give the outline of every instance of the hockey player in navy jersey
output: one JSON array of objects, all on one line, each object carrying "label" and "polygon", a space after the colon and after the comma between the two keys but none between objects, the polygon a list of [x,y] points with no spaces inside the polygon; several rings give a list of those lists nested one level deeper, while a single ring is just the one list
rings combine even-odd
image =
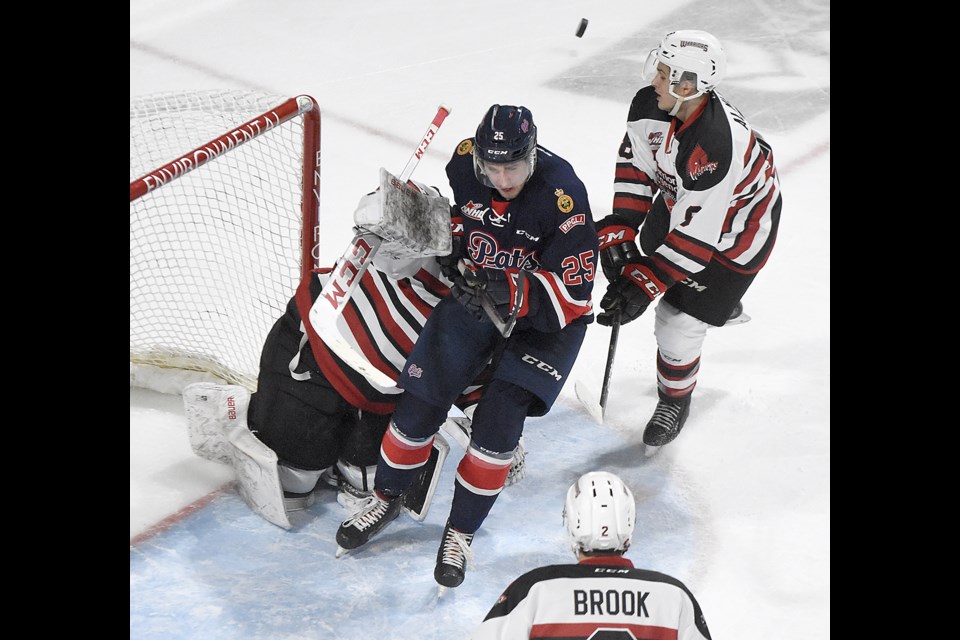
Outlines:
[{"label": "hockey player in navy jersey", "polygon": [[337,531],[337,541],[343,551],[360,547],[398,515],[401,497],[419,468],[427,460],[432,442],[458,392],[490,358],[494,359],[493,375],[474,412],[470,448],[458,464],[452,506],[438,551],[434,577],[442,587],[457,587],[464,579],[472,541],[501,492],[514,451],[521,437],[526,417],[546,415],[566,381],[593,316],[591,296],[599,251],[586,189],[569,163],[537,143],[537,129],[528,108],[493,104],[481,121],[474,136],[460,142],[446,168],[454,200],[451,212],[455,230],[452,254],[440,260],[445,273],[454,283],[450,294],[436,305],[397,382],[404,389],[384,438],[375,478],[375,492],[364,509],[345,521]]},{"label": "hockey player in navy jersey", "polygon": [[636,568],[624,555],[630,547],[635,529],[636,505],[632,492],[617,475],[603,471],[584,474],[568,489],[562,519],[578,563],[544,566],[525,573],[509,585],[471,636],[471,640],[526,640],[560,638],[571,640],[597,638],[674,638],[681,640],[710,640],[711,636],[702,611],[695,597],[681,581],[662,573]]},{"label": "hockey player in navy jersey", "polygon": [[703,342],[709,327],[722,326],[742,311],[741,299],[769,257],[776,239],[782,203],[779,181],[770,146],[736,108],[714,91],[726,72],[726,56],[718,39],[703,31],[685,30],[668,33],[647,58],[642,76],[651,84],[639,90],[632,101],[617,160],[612,213],[598,222],[602,268],[609,285],[600,303],[599,323],[610,327],[616,319],[625,324],[639,317],[656,298],[662,297],[655,310],[656,364],[659,402],[643,433],[643,442],[652,450],[676,439],[688,416],[699,369]]}]

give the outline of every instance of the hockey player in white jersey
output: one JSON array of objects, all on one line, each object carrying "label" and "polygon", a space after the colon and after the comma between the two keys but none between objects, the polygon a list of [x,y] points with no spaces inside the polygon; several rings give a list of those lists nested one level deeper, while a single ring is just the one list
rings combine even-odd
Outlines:
[{"label": "hockey player in white jersey", "polygon": [[636,506],[633,494],[620,478],[611,473],[600,471],[583,474],[568,490],[562,518],[578,563],[545,566],[528,572],[514,580],[499,597],[482,622],[472,633],[471,640],[525,640],[556,638],[583,640],[598,638],[675,638],[679,640],[710,640],[710,634],[701,608],[695,597],[681,581],[662,573],[636,568],[624,555],[631,545],[635,527]]},{"label": "hockey player in white jersey", "polygon": [[685,30],[668,33],[646,59],[642,78],[651,84],[638,90],[630,105],[625,135],[618,152],[612,213],[597,223],[602,268],[609,283],[597,321],[606,326],[634,321],[659,296],[655,321],[657,377],[659,402],[643,433],[643,442],[650,448],[667,444],[677,436],[688,415],[699,368],[703,342],[709,327],[722,326],[742,311],[741,298],[770,256],[777,234],[782,203],[779,182],[770,146],[736,108],[715,92],[726,71],[726,56],[718,39],[705,31]]},{"label": "hockey player in white jersey", "polygon": [[[311,506],[317,490],[340,489],[339,501],[350,510],[372,490],[381,441],[402,390],[373,382],[349,366],[325,343],[308,319],[332,268],[320,268],[302,283],[269,333],[262,348],[257,390],[253,395],[244,387],[203,382],[187,386],[183,394],[191,445],[197,455],[234,466],[240,495],[252,510],[279,527],[290,528],[288,514]],[[338,329],[350,343],[364,345],[364,354],[378,369],[395,379],[434,306],[449,292],[451,284],[442,273],[435,256],[399,259],[382,250],[363,274],[342,313]],[[424,519],[449,444],[440,436],[416,482],[419,490],[409,493],[403,506],[414,519]],[[450,422],[448,432],[465,448],[470,441],[470,416],[482,390],[485,372],[460,393],[455,405],[464,415]],[[380,216],[368,210],[382,202],[370,194],[361,199],[354,219]],[[522,446],[512,464],[509,485],[523,476]],[[413,183],[430,198],[441,199],[445,218],[449,202],[435,188]]]}]

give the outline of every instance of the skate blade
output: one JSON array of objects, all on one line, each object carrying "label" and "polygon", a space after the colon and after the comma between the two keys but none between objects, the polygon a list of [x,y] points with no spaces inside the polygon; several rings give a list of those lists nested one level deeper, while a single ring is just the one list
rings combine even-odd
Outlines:
[{"label": "skate blade", "polygon": [[644,455],[647,459],[653,456],[662,448],[660,446],[656,446],[644,444]]},{"label": "skate blade", "polygon": [[443,597],[443,595],[450,589],[447,587],[442,585],[438,585],[437,598],[438,600]]},{"label": "skate blade", "polygon": [[344,548],[338,545],[337,550],[335,556],[338,559],[349,552],[350,550]]}]

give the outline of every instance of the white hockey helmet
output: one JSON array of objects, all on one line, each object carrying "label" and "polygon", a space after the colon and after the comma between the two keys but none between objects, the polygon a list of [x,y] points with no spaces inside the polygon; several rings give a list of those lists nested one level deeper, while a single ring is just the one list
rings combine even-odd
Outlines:
[{"label": "white hockey helmet", "polygon": [[657,63],[662,63],[670,68],[670,95],[677,97],[672,89],[682,81],[692,81],[698,91],[686,99],[691,99],[715,88],[724,78],[726,71],[726,55],[719,40],[708,32],[697,30],[678,30],[667,34],[655,49],[651,50],[645,62],[642,74],[644,80],[648,82],[654,78],[657,72]]},{"label": "white hockey helmet", "polygon": [[625,552],[629,547],[635,526],[636,506],[633,494],[618,476],[608,472],[599,471],[583,474],[568,490],[563,515],[563,520],[575,554],[579,551],[590,552],[604,551]]}]

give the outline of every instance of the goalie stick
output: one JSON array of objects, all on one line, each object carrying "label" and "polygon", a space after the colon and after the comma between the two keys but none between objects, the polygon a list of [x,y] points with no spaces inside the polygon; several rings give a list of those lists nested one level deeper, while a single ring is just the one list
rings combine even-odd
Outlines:
[{"label": "goalie stick", "polygon": [[[395,386],[395,381],[377,368],[359,351],[353,348],[337,328],[337,321],[364,273],[383,242],[382,238],[371,232],[356,228],[356,234],[335,265],[321,291],[319,298],[313,305],[310,312],[311,323],[328,348],[351,367],[363,375],[374,385],[387,389]],[[399,176],[399,184],[390,183],[394,188],[402,189],[409,179],[442,123],[451,112],[450,108],[441,104],[430,125]]]}]

